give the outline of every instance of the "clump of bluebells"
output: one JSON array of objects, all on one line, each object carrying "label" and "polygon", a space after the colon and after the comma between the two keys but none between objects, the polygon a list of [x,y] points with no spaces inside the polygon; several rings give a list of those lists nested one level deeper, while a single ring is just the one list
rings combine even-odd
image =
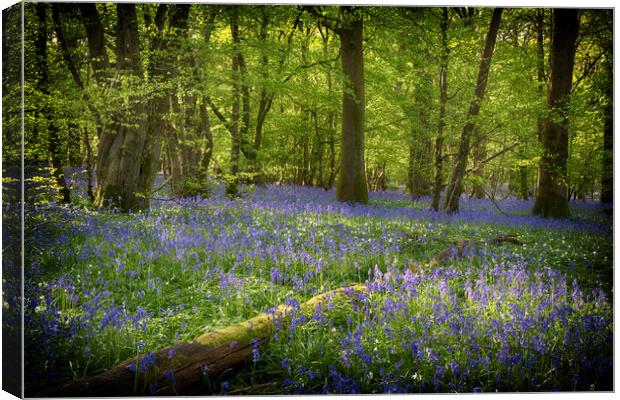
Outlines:
[{"label": "clump of bluebells", "polygon": [[[275,364],[265,368],[281,369],[282,389],[289,393],[383,393],[580,390],[611,390],[613,365],[612,352],[612,307],[603,291],[595,290],[588,294],[582,293],[576,281],[567,281],[566,275],[550,270],[530,272],[520,263],[502,263],[487,269],[465,269],[453,265],[444,269],[416,273],[391,266],[383,273],[377,268],[369,275],[366,292],[350,292],[348,301],[328,302],[306,318],[299,310],[293,313],[291,325],[279,325],[275,341],[269,348]],[[301,318],[307,319],[303,325],[294,323]]]},{"label": "clump of bluebells", "polygon": [[[419,357],[400,358],[404,345],[390,342],[392,336],[420,335],[441,321],[440,330],[433,332],[434,341],[451,338],[452,310],[474,316],[474,308],[492,304],[498,326],[504,327],[507,315],[532,312],[518,294],[495,302],[496,292],[503,295],[507,288],[493,281],[505,270],[516,270],[535,281],[545,268],[563,271],[559,276],[540,275],[550,286],[536,299],[553,302],[539,309],[540,320],[564,317],[570,322],[582,315],[595,318],[569,329],[567,349],[588,329],[608,328],[605,302],[598,291],[600,309],[593,306],[593,290],[611,272],[611,227],[605,220],[592,218],[597,209],[573,204],[579,217],[571,221],[555,221],[525,215],[530,203],[512,200],[498,203],[509,216],[504,216],[486,201],[464,201],[461,215],[453,216],[428,211],[427,199],[412,204],[401,192],[372,193],[369,206],[356,206],[337,202],[333,192],[308,187],[268,186],[232,201],[217,187],[209,199],[193,198],[152,204],[151,210],[130,215],[81,207],[44,204],[27,208],[27,263],[25,289],[26,359],[29,388],[45,387],[46,382],[97,373],[137,354],[147,355],[157,349],[248,318],[279,303],[299,304],[317,293],[354,283],[369,282],[371,287],[365,298],[308,316],[297,315],[285,331],[278,331],[276,343],[290,343],[286,362],[281,358],[273,367],[288,373],[282,382],[282,392],[361,392],[436,391],[465,390],[506,388],[506,369],[492,369],[503,381],[489,375],[481,382],[463,378],[466,370],[473,377],[488,356],[491,367],[498,358],[488,351],[476,367],[459,364],[429,364],[431,359],[448,360],[438,347],[416,345]],[[402,272],[409,263],[424,263],[439,250],[463,237],[479,243],[467,249],[465,262],[420,275]],[[556,311],[557,282],[568,279],[565,292],[572,300],[573,278],[577,278],[583,303],[578,307],[566,300],[572,311]],[[526,244],[496,247],[485,244],[484,239],[504,234],[515,235]],[[531,390],[554,389],[549,376],[531,375]],[[581,354],[568,364],[581,366],[585,360],[602,369],[606,362]],[[574,387],[585,387],[591,377],[598,376],[583,366]],[[253,358],[256,371],[275,357],[259,353],[257,346]],[[528,337],[527,345],[539,350],[547,336]],[[454,297],[454,304],[446,300],[431,308],[432,287],[441,299]],[[544,354],[534,365],[538,368],[554,347],[545,341]],[[317,347],[312,352],[301,344],[302,333]],[[493,340],[479,340],[480,349],[499,345]],[[548,371],[570,378],[553,365],[550,357]],[[332,330],[350,332],[350,338],[326,333]],[[325,332],[324,342],[316,342],[314,333]],[[318,388],[313,383],[322,379],[332,385]],[[455,329],[470,320],[455,320]],[[504,358],[516,355],[511,346]],[[422,376],[430,382],[420,389]],[[409,284],[414,278],[422,281],[417,286]],[[563,381],[557,383],[562,388],[572,387]],[[477,323],[481,333],[491,332]],[[321,360],[319,369],[311,360]],[[514,332],[504,332],[509,339]]]}]

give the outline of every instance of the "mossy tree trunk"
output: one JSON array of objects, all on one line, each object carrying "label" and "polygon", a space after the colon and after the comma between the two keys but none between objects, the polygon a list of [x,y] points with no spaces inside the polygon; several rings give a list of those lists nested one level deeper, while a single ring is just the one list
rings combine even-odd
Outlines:
[{"label": "mossy tree trunk", "polygon": [[533,213],[547,217],[565,218],[569,216],[566,179],[568,152],[568,108],[571,88],[576,42],[579,26],[578,11],[574,9],[553,9],[553,30],[551,48],[551,73],[547,99],[550,113],[544,124],[544,129],[540,138],[543,149],[539,167],[539,175],[536,198]]}]

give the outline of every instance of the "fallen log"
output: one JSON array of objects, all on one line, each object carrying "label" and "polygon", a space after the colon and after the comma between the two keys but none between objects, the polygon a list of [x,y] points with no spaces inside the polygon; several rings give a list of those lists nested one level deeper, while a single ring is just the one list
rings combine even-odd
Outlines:
[{"label": "fallen log", "polygon": [[[214,331],[204,333],[191,342],[180,343],[151,353],[133,357],[98,375],[71,380],[58,387],[48,389],[34,395],[33,397],[91,397],[130,396],[150,394],[159,395],[174,395],[195,393],[210,384],[210,379],[218,377],[226,371],[240,369],[251,360],[254,349],[267,343],[274,331],[276,317],[286,324],[293,313],[293,307],[286,305],[281,305],[269,313],[262,313],[246,321]],[[322,305],[330,301],[340,301],[353,293],[367,290],[364,285],[357,285],[346,288],[341,288],[314,296],[299,306],[301,314],[309,315]]]}]

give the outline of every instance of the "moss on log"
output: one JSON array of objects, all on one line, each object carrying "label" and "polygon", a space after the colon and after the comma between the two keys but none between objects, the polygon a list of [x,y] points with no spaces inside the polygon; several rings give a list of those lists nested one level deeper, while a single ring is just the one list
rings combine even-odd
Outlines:
[{"label": "moss on log", "polygon": [[[131,358],[98,375],[71,380],[60,386],[37,393],[32,397],[73,397],[128,396],[149,394],[164,395],[191,394],[207,389],[211,379],[216,379],[225,372],[241,368],[251,361],[254,346],[263,346],[270,340],[275,328],[275,319],[280,319],[286,325],[294,311],[291,306],[280,305],[273,312],[260,314],[246,321],[211,332],[206,332],[191,342],[180,343],[154,352]],[[336,302],[345,300],[349,294],[366,290],[365,285],[356,285],[346,288],[341,288],[316,295],[300,305],[301,313],[308,316],[318,307],[331,301]]]}]

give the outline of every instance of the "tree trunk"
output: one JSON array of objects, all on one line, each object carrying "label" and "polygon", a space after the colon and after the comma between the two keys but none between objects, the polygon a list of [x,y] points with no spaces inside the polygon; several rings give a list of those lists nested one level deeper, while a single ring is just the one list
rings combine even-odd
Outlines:
[{"label": "tree trunk", "polygon": [[[544,54],[544,9],[539,9],[537,12],[537,72],[538,88],[541,98],[544,93],[543,89],[546,85]],[[538,136],[539,140],[542,140],[544,129],[544,118],[540,116],[537,120]]]},{"label": "tree trunk", "polygon": [[441,38],[441,56],[439,76],[440,95],[439,102],[439,114],[437,132],[437,136],[435,140],[434,159],[434,175],[431,208],[435,211],[439,211],[441,192],[443,188],[443,148],[445,121],[445,116],[447,99],[448,81],[448,59],[450,50],[448,46],[447,35],[447,31],[449,19],[447,7],[442,7],[442,18],[440,22]]},{"label": "tree trunk", "polygon": [[[169,150],[172,179],[172,190],[175,195],[181,197],[208,194],[208,188],[204,187],[212,154],[213,142],[209,117],[204,98],[200,104],[197,97],[192,91],[191,85],[178,88],[187,92],[181,105],[175,93],[171,92],[170,100],[171,110],[177,117],[174,129],[167,137],[166,144]],[[195,56],[190,50],[187,43],[188,37],[188,21],[190,5],[170,5],[170,32],[167,39],[164,43],[163,50],[173,48],[182,49],[180,56],[171,61],[168,70],[172,71],[174,63],[188,66],[192,77],[196,81],[200,79],[199,67]],[[210,9],[205,18],[205,27],[203,43],[208,45],[213,30],[216,13]]]},{"label": "tree trunk", "polygon": [[[82,92],[82,96],[88,108],[95,118],[97,125],[97,137],[100,137],[103,128],[100,115],[98,111],[85,91],[84,84],[77,66],[78,64],[75,54],[78,45],[75,35],[70,34],[65,34],[62,24],[61,14],[66,18],[69,9],[75,10],[69,7],[65,4],[57,3],[52,3],[52,14],[57,40],[67,67],[76,85]],[[84,128],[82,138],[85,147],[86,153],[83,160],[86,168],[87,180],[87,194],[90,201],[94,202],[95,198],[93,188],[94,177],[93,170],[93,153],[89,135],[88,129]]]},{"label": "tree trunk", "polygon": [[318,110],[315,104],[312,114],[313,119],[314,123],[314,127],[316,140],[316,155],[315,159],[317,170],[317,176],[316,185],[321,187],[325,186],[324,180],[323,163],[323,141],[321,136],[320,131],[318,120]]},{"label": "tree trunk", "polygon": [[484,198],[484,180],[483,169],[484,161],[487,155],[486,143],[487,141],[485,136],[478,127],[475,127],[473,136],[475,145],[472,151],[473,159],[473,170],[472,172],[475,177],[472,189],[472,197],[479,199]]},{"label": "tree trunk", "polygon": [[[99,206],[115,206],[126,212],[145,208],[149,205],[146,195],[151,188],[156,174],[155,167],[159,159],[158,154],[154,154],[153,149],[158,144],[155,138],[150,137],[146,128],[146,109],[143,98],[133,95],[129,97],[128,104],[119,104],[119,110],[114,113],[111,129],[106,129],[100,140],[96,165],[97,183],[95,204]],[[116,46],[116,67],[119,75],[126,74],[138,79],[142,78],[142,67],[140,55],[137,18],[134,4],[116,4],[118,16]],[[113,87],[118,86],[118,82],[113,82]]]},{"label": "tree trunk", "polygon": [[[260,97],[254,132],[253,144],[248,144],[249,150],[252,176],[252,181],[256,184],[262,184],[263,180],[258,162],[258,155],[263,139],[263,128],[266,117],[271,107],[273,98],[273,92],[270,93],[263,84],[260,90]],[[266,8],[261,7],[261,24],[259,30],[259,38],[264,47],[268,36],[269,16]],[[261,78],[266,82],[268,77],[269,59],[267,54],[261,47]],[[244,93],[244,100],[247,105],[246,120],[246,130],[249,129],[250,122],[249,95],[249,89],[246,84],[246,90]],[[245,65],[243,71],[245,74]]]},{"label": "tree trunk", "polygon": [[[201,178],[206,178],[211,161],[213,152],[214,144],[211,128],[211,124],[207,107],[207,103],[205,98],[202,98],[199,107],[199,127],[200,137],[206,142],[206,146],[203,149],[200,160],[200,169],[202,173]],[[206,28],[204,34],[204,42],[208,44],[215,26],[215,19],[217,10],[212,10],[209,14],[206,23]],[[194,72],[198,80],[198,68],[196,65]]]},{"label": "tree trunk", "polygon": [[87,188],[87,194],[89,199],[91,203],[95,201],[95,197],[93,189],[93,156],[92,147],[90,143],[90,139],[87,128],[83,128],[83,139],[86,152],[84,159],[84,163],[86,168]]},{"label": "tree trunk", "polygon": [[613,73],[613,45],[610,40],[609,47],[606,51],[607,61],[606,59],[605,68],[607,77],[604,90],[605,102],[603,109],[604,115],[604,132],[603,155],[602,175],[601,186],[601,202],[613,204],[613,169],[614,165],[613,158],[613,119],[614,115],[613,102],[613,84],[614,80]]},{"label": "tree trunk", "polygon": [[[538,90],[542,98],[546,84],[544,53],[544,9],[538,9],[536,17],[537,54],[537,64],[536,62],[537,72]],[[528,173],[528,168],[525,166],[519,166],[519,184],[518,197],[523,200],[528,200],[530,196],[530,187]],[[544,128],[544,119],[542,116],[537,118],[537,134],[538,140],[541,140]],[[523,144],[523,151],[524,153],[526,144]]]},{"label": "tree trunk", "polygon": [[568,150],[568,107],[572,81],[572,76],[577,35],[579,26],[578,11],[574,9],[553,9],[553,31],[551,49],[551,72],[550,85],[548,91],[548,103],[551,114],[546,120],[541,140],[543,151],[539,167],[540,172],[537,187],[537,193],[533,213],[547,217],[565,218],[569,216],[566,181]]},{"label": "tree trunk", "polygon": [[83,23],[86,31],[89,53],[89,57],[93,70],[95,78],[100,85],[103,85],[105,79],[108,75],[110,66],[109,60],[105,45],[104,31],[98,11],[95,3],[80,3],[79,5]]},{"label": "tree trunk", "polygon": [[528,200],[530,195],[529,187],[529,183],[527,167],[523,166],[519,166],[519,198],[523,200]]},{"label": "tree trunk", "polygon": [[338,180],[337,193],[338,201],[368,203],[368,192],[364,161],[364,116],[365,104],[364,81],[363,44],[363,23],[361,17],[354,15],[355,11],[350,7],[342,6],[341,10],[343,26],[338,32],[340,37],[340,54],[345,80],[343,87],[343,100],[341,146],[340,175]]},{"label": "tree trunk", "polygon": [[429,151],[432,147],[430,135],[431,128],[430,123],[430,112],[432,101],[432,94],[428,84],[431,80],[430,76],[423,72],[420,77],[420,81],[416,86],[414,105],[413,104],[415,118],[412,122],[411,131],[409,158],[409,178],[411,187],[410,189],[413,199],[416,200],[423,196],[431,193],[431,184],[430,180],[432,160],[432,152]]},{"label": "tree trunk", "polygon": [[200,165],[202,171],[206,175],[211,161],[213,150],[214,143],[212,134],[210,121],[208,113],[204,100],[200,105],[200,130],[202,137],[206,142],[206,146],[203,151],[201,158]]},{"label": "tree trunk", "polygon": [[329,177],[324,188],[325,190],[331,189],[334,185],[337,173],[336,167],[335,140],[336,133],[335,120],[336,119],[333,112],[329,112],[328,117],[329,141]]},{"label": "tree trunk", "polygon": [[[172,110],[172,105],[176,104],[177,100],[172,91],[168,90],[150,99],[147,123],[147,127],[150,136],[162,139],[158,148],[153,149],[156,156],[161,154],[161,145],[165,142],[171,184],[170,185],[172,193],[177,196],[181,196],[184,184],[183,166],[184,167],[181,141],[178,136],[180,132],[171,122],[169,116]],[[160,81],[164,83],[170,79],[173,69],[173,61],[166,51],[171,38],[164,33],[167,16],[170,20],[170,31],[173,31],[172,35],[176,34],[173,14],[178,14],[173,10],[179,7],[182,14],[184,9],[188,10],[189,6],[169,6],[165,4],[160,4],[157,9],[155,17],[155,25],[156,31],[150,45],[149,75],[153,82]],[[188,16],[185,12],[185,21]]]},{"label": "tree trunk", "polygon": [[[262,143],[263,135],[263,127],[266,116],[271,106],[273,98],[272,93],[269,93],[265,86],[263,85],[260,91],[260,97],[258,111],[257,115],[253,145],[253,152],[256,157]],[[267,39],[267,34],[269,22],[269,17],[265,8],[261,6],[262,15],[259,36],[260,40],[264,46]],[[261,50],[261,78],[266,82],[268,77],[269,59],[267,53],[263,50]]]},{"label": "tree trunk", "polygon": [[48,34],[47,25],[47,9],[48,5],[44,3],[37,3],[35,4],[38,21],[38,28],[35,46],[38,67],[39,77],[37,84],[38,89],[44,99],[44,104],[41,111],[46,121],[48,148],[52,173],[58,189],[62,197],[62,203],[71,203],[70,191],[67,186],[64,174],[59,131],[54,115],[54,111],[47,100],[50,94],[49,85],[49,67],[48,62],[47,39]]},{"label": "tree trunk", "polygon": [[[196,163],[192,163],[191,154],[193,149],[185,142],[189,139],[186,132],[187,124],[182,123],[174,126],[167,116],[173,111],[179,114],[178,100],[172,89],[167,91],[151,100],[149,119],[149,136],[158,138],[157,144],[163,137],[166,143],[170,166],[171,182],[172,193],[177,196],[185,196],[185,183],[188,177],[196,168]],[[154,81],[167,82],[171,81],[174,65],[178,61],[175,56],[169,53],[171,48],[178,48],[183,45],[182,40],[187,37],[189,6],[180,4],[172,5],[160,4],[155,19],[155,24],[158,32],[151,44],[152,53],[150,75]],[[153,147],[153,152],[156,156],[160,154],[161,149]],[[169,28],[165,34],[166,15],[168,15],[168,22]],[[180,62],[186,65],[187,59]],[[189,108],[192,104],[185,104]]]},{"label": "tree trunk", "polygon": [[491,60],[501,19],[503,8],[495,8],[493,12],[491,23],[487,35],[484,50],[482,54],[476,86],[474,99],[472,100],[467,117],[467,121],[462,131],[456,163],[448,186],[444,208],[449,213],[453,213],[458,212],[459,206],[459,199],[462,192],[463,182],[469,154],[471,137],[474,133],[475,125],[474,119],[478,115],[483,98],[487,83]]},{"label": "tree trunk", "polygon": [[[240,69],[237,49],[235,49],[232,56],[231,71],[233,84],[232,85],[232,105],[230,121],[231,147],[230,170],[230,175],[226,181],[226,192],[229,197],[234,197],[238,195],[238,179],[241,143],[239,133],[240,105]],[[239,45],[238,20],[237,9],[234,5],[231,9],[230,22],[230,26],[233,43]]]},{"label": "tree trunk", "polygon": [[239,130],[240,145],[244,155],[249,162],[250,173],[256,173],[256,153],[255,155],[253,144],[250,144],[248,136],[250,124],[250,117],[251,113],[250,108],[250,88],[246,82],[247,70],[244,57],[239,48],[239,37],[237,34],[236,39],[237,48],[236,49],[238,64],[238,75],[241,92],[241,114]]}]

